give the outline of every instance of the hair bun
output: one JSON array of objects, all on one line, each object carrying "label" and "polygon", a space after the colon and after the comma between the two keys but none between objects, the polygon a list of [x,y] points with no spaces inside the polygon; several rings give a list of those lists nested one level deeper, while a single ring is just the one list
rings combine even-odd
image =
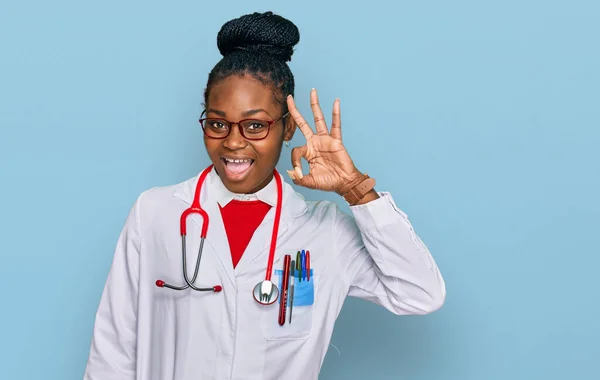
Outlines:
[{"label": "hair bun", "polygon": [[245,15],[227,22],[223,25],[217,36],[217,45],[220,52],[223,56],[230,54],[237,51],[244,51],[269,55],[285,62],[290,61],[293,54],[293,47],[298,43],[300,38],[299,31],[295,24],[283,17],[276,15],[272,12],[258,13],[254,13]]}]

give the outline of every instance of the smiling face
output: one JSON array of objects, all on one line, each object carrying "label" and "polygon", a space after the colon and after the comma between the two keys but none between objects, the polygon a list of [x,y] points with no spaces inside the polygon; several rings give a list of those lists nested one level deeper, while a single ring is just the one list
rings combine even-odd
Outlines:
[{"label": "smiling face", "polygon": [[[272,178],[274,169],[279,159],[283,141],[290,141],[296,128],[292,118],[288,116],[282,120],[283,107],[275,101],[271,87],[247,75],[232,75],[212,85],[206,103],[206,113],[205,118],[214,118],[236,123],[245,119],[252,119],[268,121],[273,120],[279,120],[271,124],[268,136],[261,140],[248,140],[241,134],[237,124],[231,124],[231,131],[225,139],[215,139],[204,135],[204,142],[209,156],[224,185],[233,193],[253,193],[263,188]],[[218,122],[215,127],[223,127]]]}]

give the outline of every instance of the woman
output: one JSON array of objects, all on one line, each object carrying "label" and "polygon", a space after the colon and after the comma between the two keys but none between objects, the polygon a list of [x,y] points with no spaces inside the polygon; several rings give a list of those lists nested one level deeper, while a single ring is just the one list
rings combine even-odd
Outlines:
[{"label": "woman", "polygon": [[[445,284],[433,259],[405,216],[395,205],[390,194],[374,191],[374,181],[357,169],[342,144],[340,102],[335,100],[331,129],[326,126],[315,89],[310,95],[315,127],[314,132],[294,105],[294,78],[287,64],[300,37],[295,24],[270,12],[249,14],[225,23],[218,35],[218,47],[223,57],[210,73],[205,93],[205,109],[201,121],[205,145],[212,164],[198,176],[177,185],[150,189],[139,196],[129,215],[121,235],[98,310],[85,378],[89,380],[304,379],[317,379],[337,317],[347,295],[370,300],[399,315],[431,313],[442,306],[445,298]],[[291,140],[297,126],[306,139],[306,145],[291,150],[293,169],[287,173],[296,185],[340,194],[350,205],[354,219],[329,202],[307,202],[274,171],[284,144]],[[195,194],[209,218],[204,222],[200,214],[190,214],[180,227],[180,215],[194,203]],[[182,239],[188,249],[186,275],[182,274]],[[309,162],[309,173],[301,173],[301,157]],[[202,246],[202,259],[195,277],[198,247]],[[206,241],[198,238],[207,227]],[[193,286],[206,291],[191,290],[184,279]],[[187,229],[183,240],[180,229]]]}]

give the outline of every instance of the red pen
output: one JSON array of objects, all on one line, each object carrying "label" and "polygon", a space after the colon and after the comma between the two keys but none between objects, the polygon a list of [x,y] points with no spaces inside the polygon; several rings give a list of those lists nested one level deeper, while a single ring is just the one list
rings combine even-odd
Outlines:
[{"label": "red pen", "polygon": [[285,255],[284,259],[284,263],[282,283],[282,292],[281,297],[279,314],[278,321],[279,325],[283,326],[285,324],[286,316],[287,304],[288,298],[287,300],[289,282],[289,278],[291,259],[291,255]]},{"label": "red pen", "polygon": [[306,254],[306,266],[307,276],[307,280],[310,281],[310,253],[307,249]]}]

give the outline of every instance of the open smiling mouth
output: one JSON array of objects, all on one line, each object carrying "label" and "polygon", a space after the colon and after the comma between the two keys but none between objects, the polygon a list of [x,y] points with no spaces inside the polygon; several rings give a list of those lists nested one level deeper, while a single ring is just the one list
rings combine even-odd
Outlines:
[{"label": "open smiling mouth", "polygon": [[246,158],[247,159],[235,159],[222,157],[221,159],[224,164],[224,167],[228,177],[231,179],[239,179],[248,172],[255,160]]}]

